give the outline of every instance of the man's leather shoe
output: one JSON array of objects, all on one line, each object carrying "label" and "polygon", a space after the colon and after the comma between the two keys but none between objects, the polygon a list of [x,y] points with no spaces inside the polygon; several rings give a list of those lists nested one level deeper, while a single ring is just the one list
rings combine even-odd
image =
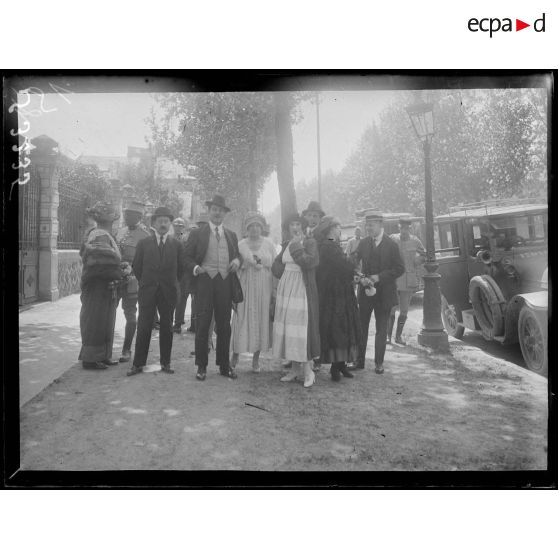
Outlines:
[{"label": "man's leather shoe", "polygon": [[110,359],[106,359],[102,361],[105,364],[111,366],[116,365],[120,362],[117,360]]},{"label": "man's leather shoe", "polygon": [[364,363],[359,361],[352,363],[345,368],[349,371],[361,370],[365,368]]},{"label": "man's leather shoe", "polygon": [[406,342],[400,337],[396,337],[395,339],[395,343],[405,346],[406,344]]},{"label": "man's leather shoe", "polygon": [[343,364],[339,369],[342,375],[347,378],[354,378],[354,374],[348,370],[346,364]]},{"label": "man's leather shoe", "polygon": [[341,379],[340,369],[332,367],[330,370],[331,376],[332,381],[339,382]]},{"label": "man's leather shoe", "polygon": [[231,367],[229,366],[220,369],[220,374],[231,379],[236,379],[237,375]]},{"label": "man's leather shoe", "polygon": [[384,369],[383,365],[376,365],[375,368],[375,372],[378,374],[382,374],[384,373]]},{"label": "man's leather shoe", "polygon": [[97,370],[103,370],[108,368],[108,366],[102,362],[83,362],[82,365],[84,369]]},{"label": "man's leather shoe", "polygon": [[161,372],[163,372],[169,374],[174,374],[174,369],[171,368],[170,365],[161,365]]},{"label": "man's leather shoe", "polygon": [[132,368],[127,372],[127,376],[132,376],[143,372],[143,367],[139,366],[132,366]]},{"label": "man's leather shoe", "polygon": [[119,357],[119,362],[123,363],[128,362],[130,361],[131,357],[131,352],[129,351],[123,351],[123,352],[120,358]]},{"label": "man's leather shoe", "polygon": [[291,369],[292,367],[292,361],[289,361],[285,363],[281,366],[285,369]]},{"label": "man's leather shoe", "polygon": [[198,367],[198,369],[196,375],[196,379],[202,381],[204,381],[206,378],[206,369],[202,367]]}]

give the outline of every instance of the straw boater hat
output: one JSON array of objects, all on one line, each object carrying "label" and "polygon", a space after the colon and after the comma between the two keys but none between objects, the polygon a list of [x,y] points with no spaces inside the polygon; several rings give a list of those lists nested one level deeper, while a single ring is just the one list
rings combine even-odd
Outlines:
[{"label": "straw boater hat", "polygon": [[261,228],[262,228],[262,232],[266,230],[267,226],[267,223],[263,215],[259,214],[261,213],[251,211],[247,213],[244,219],[244,230],[247,231],[250,225],[256,223],[260,224]]},{"label": "straw boater hat", "polygon": [[137,201],[129,201],[129,202],[124,209],[124,212],[134,212],[143,215],[145,210],[146,205],[144,203]]},{"label": "straw boater hat", "polygon": [[168,208],[163,206],[164,207],[158,207],[153,214],[151,218],[152,222],[153,222],[158,218],[156,217],[164,216],[168,217],[172,222],[174,218],[172,214]]},{"label": "straw boater hat", "polygon": [[383,222],[383,214],[381,213],[376,210],[370,210],[365,213],[365,220],[368,221],[379,221]]},{"label": "straw boater hat", "polygon": [[228,208],[225,202],[225,198],[221,195],[217,194],[215,194],[212,200],[209,200],[205,202],[206,206],[209,208],[213,205],[223,208],[226,212],[230,212],[230,208]]},{"label": "straw boater hat", "polygon": [[326,238],[329,231],[334,227],[340,225],[340,221],[336,217],[330,216],[324,216],[314,230],[313,234],[315,238],[322,239]]},{"label": "straw boater hat", "polygon": [[95,203],[92,207],[86,209],[86,214],[98,222],[113,222],[119,219],[120,215],[116,209],[114,205],[106,202],[99,201]]},{"label": "straw boater hat", "polygon": [[312,212],[316,212],[320,214],[320,217],[324,217],[325,213],[322,208],[318,201],[310,201],[307,208],[302,212],[302,216],[304,217],[307,213]]},{"label": "straw boater hat", "polygon": [[282,223],[282,230],[288,230],[289,223],[296,222],[294,221],[301,223],[302,229],[306,229],[308,225],[307,221],[305,217],[298,214],[298,212],[288,214]]}]

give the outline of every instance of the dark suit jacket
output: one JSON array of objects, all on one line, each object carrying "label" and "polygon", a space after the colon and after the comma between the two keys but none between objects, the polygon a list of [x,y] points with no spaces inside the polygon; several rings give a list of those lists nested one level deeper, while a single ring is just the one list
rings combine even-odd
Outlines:
[{"label": "dark suit jacket", "polygon": [[[204,259],[208,248],[211,231],[210,225],[206,223],[199,228],[191,231],[185,246],[184,256],[186,272],[193,275],[193,271],[196,265],[202,265]],[[238,248],[238,242],[236,234],[227,228],[223,227],[226,240],[228,245],[229,253],[229,262],[236,258],[242,260]],[[192,284],[195,289],[197,277],[193,277]]]},{"label": "dark suit jacket", "polygon": [[396,279],[405,272],[405,267],[397,244],[384,233],[381,243],[377,248],[372,237],[366,237],[361,240],[355,253],[357,261],[362,261],[362,273],[367,276],[374,275],[379,275],[379,281],[375,286],[377,291],[375,296],[378,297],[378,302],[386,308],[390,308],[398,304]]},{"label": "dark suit jacket", "polygon": [[153,235],[138,242],[132,267],[135,275],[139,282],[138,298],[140,303],[150,297],[154,296],[159,286],[162,290],[166,299],[171,306],[176,306],[178,285],[184,271],[184,249],[181,243],[169,235],[166,240],[162,259],[160,255],[156,237]]}]

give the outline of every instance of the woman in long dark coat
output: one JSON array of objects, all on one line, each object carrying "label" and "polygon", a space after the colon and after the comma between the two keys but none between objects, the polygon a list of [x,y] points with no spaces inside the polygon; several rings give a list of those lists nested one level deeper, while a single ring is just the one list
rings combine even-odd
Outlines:
[{"label": "woman in long dark coat", "polygon": [[116,365],[118,361],[112,359],[112,349],[114,334],[117,300],[116,291],[117,283],[129,269],[122,270],[120,252],[111,232],[113,222],[120,217],[112,205],[99,202],[86,211],[96,221],[97,226],[90,230],[80,252],[83,263],[81,283],[81,300],[80,325],[82,345],[79,357],[84,368],[97,370],[106,369],[108,365]]},{"label": "woman in long dark coat", "polygon": [[316,241],[312,238],[305,237],[302,230],[306,228],[306,220],[296,213],[287,217],[283,223],[283,229],[290,239],[283,243],[281,251],[272,265],[272,273],[280,280],[278,285],[273,330],[273,357],[292,360],[292,370],[283,377],[280,381],[294,381],[302,368],[304,372],[304,387],[310,387],[316,381],[312,366],[312,359],[319,357],[320,351],[319,324],[319,306],[315,272],[319,259]]},{"label": "woman in long dark coat", "polygon": [[314,231],[314,237],[318,240],[319,254],[319,265],[316,273],[319,298],[319,314],[321,349],[321,363],[331,363],[330,373],[333,381],[339,381],[342,373],[345,377],[353,377],[352,373],[346,369],[346,363],[356,360],[361,336],[361,328],[357,303],[353,284],[355,271],[353,265],[345,256],[339,242],[341,231],[339,222],[331,216],[324,216]]}]

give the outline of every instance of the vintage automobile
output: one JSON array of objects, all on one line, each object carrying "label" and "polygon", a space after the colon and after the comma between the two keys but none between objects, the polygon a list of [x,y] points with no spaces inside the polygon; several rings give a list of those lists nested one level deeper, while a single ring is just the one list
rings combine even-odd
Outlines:
[{"label": "vintage automobile", "polygon": [[452,208],[448,214],[435,218],[435,244],[441,282],[443,323],[448,333],[459,339],[464,335],[465,329],[479,330],[486,339],[508,344],[519,342],[527,368],[540,373],[546,373],[548,368],[548,208],[546,200],[492,200]]}]

